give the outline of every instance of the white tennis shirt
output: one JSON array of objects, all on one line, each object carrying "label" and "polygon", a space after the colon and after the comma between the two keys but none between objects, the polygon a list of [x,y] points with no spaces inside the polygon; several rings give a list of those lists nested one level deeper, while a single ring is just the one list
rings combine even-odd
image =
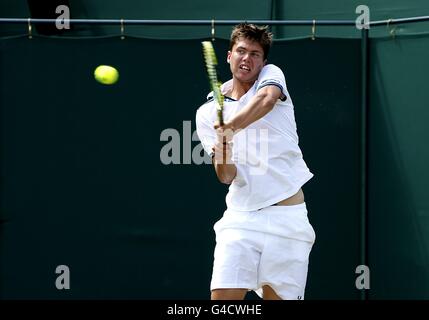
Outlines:
[{"label": "white tennis shirt", "polygon": [[[279,99],[272,110],[263,117],[234,135],[232,146],[232,160],[237,168],[237,174],[230,186],[226,199],[227,207],[238,211],[254,211],[272,205],[297,193],[304,184],[313,177],[304,160],[300,150],[292,100],[287,90],[284,74],[281,69],[272,64],[263,67],[258,78],[248,92],[238,100],[225,97],[224,108],[224,116],[225,122],[229,119],[246,105],[259,89],[268,85],[274,85],[280,88],[286,98],[283,102]],[[212,148],[216,141],[216,132],[213,125],[217,119],[216,106],[211,92],[208,96],[209,100],[198,109],[196,115],[197,134],[206,152],[212,156]],[[232,79],[222,85],[221,90],[224,94],[232,88]]]}]

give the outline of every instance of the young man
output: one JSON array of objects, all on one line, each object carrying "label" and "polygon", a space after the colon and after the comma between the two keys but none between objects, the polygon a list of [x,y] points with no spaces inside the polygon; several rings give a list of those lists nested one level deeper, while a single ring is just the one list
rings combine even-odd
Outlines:
[{"label": "young man", "polygon": [[211,288],[211,299],[234,300],[243,299],[249,290],[254,290],[265,299],[303,299],[306,282],[309,256],[315,237],[314,231],[308,220],[302,187],[313,175],[306,166],[299,147],[292,101],[287,89],[283,73],[277,66],[267,63],[267,57],[272,41],[272,35],[266,28],[248,24],[240,24],[233,29],[227,58],[233,78],[222,85],[221,90],[225,97],[224,110],[224,125],[220,126],[216,119],[216,105],[210,93],[208,102],[199,108],[196,115],[197,133],[206,152],[211,155],[218,179],[223,183],[230,185],[226,199],[227,209],[221,219],[215,224],[216,242]]}]

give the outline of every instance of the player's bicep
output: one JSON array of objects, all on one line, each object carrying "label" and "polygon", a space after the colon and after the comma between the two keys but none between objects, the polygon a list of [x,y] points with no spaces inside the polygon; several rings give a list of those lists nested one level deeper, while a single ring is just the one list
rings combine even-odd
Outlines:
[{"label": "player's bicep", "polygon": [[258,93],[259,94],[266,96],[275,101],[278,99],[280,99],[284,101],[286,98],[286,97],[282,91],[282,89],[280,86],[273,84],[269,84],[259,88]]}]

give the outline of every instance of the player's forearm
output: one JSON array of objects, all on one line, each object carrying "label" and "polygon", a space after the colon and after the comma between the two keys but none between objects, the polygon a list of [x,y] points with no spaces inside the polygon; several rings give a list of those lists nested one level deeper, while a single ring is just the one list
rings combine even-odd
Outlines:
[{"label": "player's forearm", "polygon": [[245,128],[254,122],[260,119],[273,109],[274,106],[278,99],[269,94],[265,93],[258,93],[251,99],[250,103],[236,114],[233,118],[228,121],[228,125],[231,126],[234,131],[239,129],[243,129]]},{"label": "player's forearm", "polygon": [[221,182],[225,184],[231,184],[235,177],[237,173],[237,169],[235,165],[234,164],[224,163],[220,163],[213,159],[213,162],[216,174],[220,182]]}]

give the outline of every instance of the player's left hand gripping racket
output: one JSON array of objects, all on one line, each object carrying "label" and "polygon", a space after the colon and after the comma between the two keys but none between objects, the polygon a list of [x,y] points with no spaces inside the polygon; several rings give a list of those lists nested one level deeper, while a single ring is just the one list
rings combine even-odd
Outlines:
[{"label": "player's left hand gripping racket", "polygon": [[217,64],[217,60],[216,56],[215,51],[211,42],[209,41],[203,41],[202,44],[203,52],[206,66],[209,80],[210,86],[213,92],[214,98],[217,103],[217,115],[220,126],[223,126],[224,123],[223,118],[223,112],[224,98],[221,92],[220,88],[220,84],[217,77],[217,70],[216,68]]}]

